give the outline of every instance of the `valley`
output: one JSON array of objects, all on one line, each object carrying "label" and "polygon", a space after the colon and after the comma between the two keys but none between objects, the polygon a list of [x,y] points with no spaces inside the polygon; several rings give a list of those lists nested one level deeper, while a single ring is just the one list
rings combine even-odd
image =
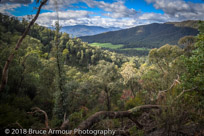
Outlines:
[{"label": "valley", "polygon": [[37,136],[105,136],[204,136],[204,128],[204,27],[203,4],[199,1],[192,1],[178,0],[174,1],[144,0],[137,1],[129,0],[109,0],[76,0],[72,1],[58,0],[0,0],[0,8],[0,86],[0,132],[1,136],[13,134],[15,129],[16,135]]}]

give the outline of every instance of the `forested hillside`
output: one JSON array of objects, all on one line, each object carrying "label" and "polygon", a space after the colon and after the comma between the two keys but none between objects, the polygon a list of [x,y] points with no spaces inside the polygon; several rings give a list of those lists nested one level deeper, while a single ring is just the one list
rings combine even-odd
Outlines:
[{"label": "forested hillside", "polygon": [[157,24],[157,23],[146,25],[139,26],[127,29],[111,32],[109,32],[92,36],[79,37],[83,40],[83,41],[91,43],[97,42],[102,43],[122,44],[126,45],[122,48],[142,48],[140,47],[149,48],[158,48],[165,44],[167,44],[176,45],[179,39],[184,36],[190,35],[194,36],[198,34],[198,30],[190,27],[188,26],[192,26],[197,25],[198,21],[195,21],[191,23],[193,24],[186,25],[189,27],[178,27],[178,25],[170,24],[167,23],[163,24]]},{"label": "forested hillside", "polygon": [[[78,38],[70,38],[69,34],[60,32],[60,27],[57,21],[55,25],[55,30],[51,30],[34,23],[28,34],[24,39],[19,49],[15,51],[15,46],[21,36],[25,30],[29,23],[24,18],[21,22],[15,18],[0,14],[0,71],[3,71],[4,66],[7,61],[10,54],[14,53],[14,57],[10,64],[5,81],[6,85],[0,92],[0,131],[4,134],[4,130],[13,128],[43,130],[73,130],[77,128],[84,130],[114,130],[114,135],[137,136],[152,136],[203,135],[204,126],[204,40],[204,22],[199,22],[199,32],[193,28],[177,27],[171,24],[154,24],[116,32],[110,32],[105,34],[93,36],[98,40],[105,42],[117,43],[122,42],[129,48],[147,46],[151,48],[158,47],[149,51],[148,57],[129,57],[96,47],[92,47]],[[81,135],[76,132],[69,135]],[[134,38],[136,34],[139,38]],[[2,72],[0,72],[0,77],[2,77]],[[178,41],[179,46],[175,45]],[[194,36],[185,36],[189,34]],[[145,37],[146,40],[141,40]],[[120,38],[122,35],[124,39]]]}]

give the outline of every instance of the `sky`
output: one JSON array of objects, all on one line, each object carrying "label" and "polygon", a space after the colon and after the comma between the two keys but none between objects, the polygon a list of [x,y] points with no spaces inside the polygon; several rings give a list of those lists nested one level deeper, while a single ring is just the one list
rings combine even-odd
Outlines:
[{"label": "sky", "polygon": [[[140,25],[148,24],[153,23],[176,22],[187,20],[204,20],[204,0],[48,0],[48,2],[43,8],[41,12],[39,17],[36,22],[40,25],[44,26],[49,27],[53,25],[57,19],[57,14],[58,12],[59,21],[61,26],[85,25],[92,26],[113,27],[128,28]],[[27,18],[28,15],[32,15],[34,16],[37,11],[36,7],[39,7],[39,2],[37,5],[36,0],[0,0],[0,12],[11,16],[15,16],[19,18]]]}]

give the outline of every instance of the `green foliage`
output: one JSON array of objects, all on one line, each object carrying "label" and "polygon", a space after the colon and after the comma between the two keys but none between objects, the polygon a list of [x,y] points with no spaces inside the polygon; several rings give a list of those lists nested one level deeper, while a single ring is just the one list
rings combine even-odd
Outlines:
[{"label": "green foliage", "polygon": [[66,93],[65,88],[66,79],[65,78],[65,73],[64,68],[63,59],[67,59],[63,57],[63,45],[65,48],[66,41],[68,41],[69,37],[67,34],[59,35],[60,26],[58,21],[56,21],[55,26],[55,35],[53,43],[52,54],[53,52],[53,57],[57,58],[56,59],[56,63],[55,65],[57,72],[56,77],[56,83],[57,89],[55,95],[56,93],[56,98],[54,107],[53,112],[53,116],[60,120],[64,117],[63,116],[67,111],[69,107],[67,105],[65,99],[66,99],[68,94]]},{"label": "green foliage", "polygon": [[[149,54],[149,62],[153,64],[154,67],[150,72],[149,78],[151,78],[151,73],[155,75],[156,77],[152,79],[157,85],[152,85],[155,87],[160,87],[161,90],[167,89],[172,83],[172,82],[176,77],[176,76],[181,74],[183,72],[181,64],[178,64],[180,58],[184,53],[184,51],[180,48],[179,47],[174,45],[175,46],[169,45],[168,44],[163,46],[158,49],[152,49]],[[160,82],[158,82],[154,80],[158,80]],[[159,88],[155,89],[158,90]],[[145,73],[144,75],[146,75]],[[153,75],[152,77],[154,77]],[[175,69],[176,68],[178,69]],[[160,84],[162,85],[159,85]]]},{"label": "green foliage", "polygon": [[103,50],[98,47],[92,47],[87,44],[88,43],[83,43],[80,39],[76,38],[72,39],[68,39],[70,40],[66,43],[66,49],[67,49],[69,53],[66,56],[66,64],[76,66],[76,65],[79,66],[84,67],[89,65],[90,64],[96,65],[99,61],[100,60],[104,60],[109,62],[113,62],[118,65],[123,65],[121,64],[125,62],[129,60],[128,59],[126,56]]},{"label": "green foliage", "polygon": [[[113,63],[105,62],[107,61],[101,60],[103,61],[99,61],[99,63],[95,66],[91,66],[90,69],[91,73],[93,74],[91,78],[91,79],[98,89],[98,90],[103,92],[105,93],[107,109],[110,110],[111,106],[112,97],[117,94],[121,91],[121,77],[118,71],[118,66]],[[104,95],[103,93],[100,95]],[[117,103],[117,101],[114,102]]]},{"label": "green foliage", "polygon": [[19,122],[22,125],[26,127],[24,128],[29,128],[29,126],[33,125],[35,120],[36,119],[26,113],[26,111],[18,109],[14,106],[12,106],[8,104],[1,104],[0,107],[0,118],[1,118],[0,122],[0,126],[1,130],[2,128],[6,128],[13,127],[11,126],[18,127],[14,125],[15,122]]},{"label": "green foliage", "polygon": [[[159,115],[152,119],[154,126],[158,126],[157,129],[163,128],[167,131],[176,131],[189,124],[196,124],[203,126],[203,103],[204,62],[204,49],[203,24],[201,27],[200,34],[195,38],[197,43],[190,45],[193,47],[188,53],[177,46],[173,46],[167,44],[161,47],[158,43],[151,39],[156,35],[161,35],[150,29],[156,29],[146,26],[139,27],[134,29],[137,35],[151,33],[146,39],[151,41],[152,46],[147,48],[157,47],[161,48],[151,50],[148,57],[127,57],[118,53],[105,50],[98,47],[92,47],[82,41],[78,38],[70,38],[68,34],[59,32],[59,23],[55,31],[35,24],[31,29],[30,33],[24,40],[21,47],[16,54],[9,68],[8,77],[8,81],[5,91],[0,94],[0,128],[17,127],[12,125],[17,121],[25,128],[33,128],[40,129],[44,128],[44,118],[42,114],[36,114],[32,116],[28,113],[32,107],[39,107],[48,113],[49,122],[51,127],[58,127],[62,124],[64,113],[70,119],[69,129],[76,128],[80,122],[96,112],[103,110],[111,110],[118,111],[127,110],[136,112],[132,117],[143,123],[143,111],[150,115]],[[21,22],[14,18],[0,14],[0,27],[2,36],[0,38],[0,70],[1,72],[8,56],[13,50],[17,41],[28,23],[24,18]],[[145,135],[145,124],[143,130],[137,129],[134,124],[125,119],[123,123],[118,119],[111,120],[107,119],[95,125],[93,128],[108,128],[117,129],[128,126],[131,135]],[[147,104],[161,104],[157,100],[157,93],[162,90],[168,90],[162,104],[168,108],[164,109],[161,114],[156,111],[139,110],[136,106]],[[175,39],[167,34],[161,37],[165,43]],[[185,89],[196,88],[196,89],[185,93],[178,98],[176,97]],[[145,55],[148,51],[142,47],[146,44],[145,41],[136,50],[143,50]],[[120,51],[127,49],[135,50],[130,43]],[[153,24],[159,30],[156,32],[161,32],[164,26]],[[176,29],[171,25],[165,25],[170,29]],[[139,45],[143,41],[135,41],[135,44]],[[175,31],[183,31],[185,28],[179,28]],[[169,90],[174,80],[176,84]],[[133,97],[132,93],[125,94],[125,92],[130,92],[135,93]],[[113,42],[116,42],[113,35]],[[165,41],[165,37],[170,38]],[[156,37],[156,40],[161,39]]]},{"label": "green foliage", "polygon": [[125,107],[127,110],[133,108],[137,106],[144,105],[145,103],[143,98],[141,97],[144,96],[140,93],[138,93],[137,92],[136,97],[133,98],[128,100],[125,104]]},{"label": "green foliage", "polygon": [[198,108],[203,108],[204,103],[203,99],[204,93],[203,87],[204,89],[204,35],[203,22],[202,24],[201,22],[200,33],[197,37],[198,41],[194,44],[195,48],[192,52],[190,56],[185,56],[183,57],[185,68],[186,66],[186,72],[183,76],[182,81],[183,79],[183,86],[187,89],[195,88],[196,94],[192,95],[195,97],[192,99],[196,100],[196,106],[198,106]]},{"label": "green foliage", "polygon": [[70,124],[68,124],[72,127],[69,129],[73,129],[77,128],[77,125],[81,122],[83,121],[82,114],[83,111],[78,111],[80,112],[75,112],[70,115],[69,118]]},{"label": "green foliage", "polygon": [[192,55],[189,57],[184,58],[186,69],[187,67],[187,74],[186,72],[184,80],[186,83],[186,87],[188,88],[192,88],[190,87],[197,86],[201,91],[204,87],[204,83],[203,85],[204,79],[204,47],[204,32],[201,31],[201,33],[198,37],[198,41],[194,45],[196,49],[192,51]]}]

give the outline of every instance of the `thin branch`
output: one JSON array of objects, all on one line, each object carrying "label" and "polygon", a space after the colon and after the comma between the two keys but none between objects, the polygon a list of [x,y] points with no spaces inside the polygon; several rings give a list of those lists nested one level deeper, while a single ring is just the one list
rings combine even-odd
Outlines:
[{"label": "thin branch", "polygon": [[66,121],[66,112],[65,112],[63,121]]},{"label": "thin branch", "polygon": [[177,99],[181,97],[184,93],[192,91],[196,89],[198,87],[195,87],[190,89],[184,90],[175,98]]},{"label": "thin branch", "polygon": [[159,91],[159,93],[157,95],[156,101],[159,102],[164,99],[165,99],[166,95],[166,92],[170,90],[172,90],[172,89],[175,85],[180,84],[179,78],[180,79],[179,75],[177,75],[177,79],[175,79],[170,87],[171,88],[166,89],[168,90]]},{"label": "thin branch", "polygon": [[171,86],[169,86],[171,87],[166,90],[161,91],[163,92],[166,92],[172,89],[176,84],[180,84],[179,78],[180,79],[179,75],[177,75],[177,79],[175,79]]},{"label": "thin branch", "polygon": [[24,129],[16,120],[16,123],[15,123],[19,128]]}]

